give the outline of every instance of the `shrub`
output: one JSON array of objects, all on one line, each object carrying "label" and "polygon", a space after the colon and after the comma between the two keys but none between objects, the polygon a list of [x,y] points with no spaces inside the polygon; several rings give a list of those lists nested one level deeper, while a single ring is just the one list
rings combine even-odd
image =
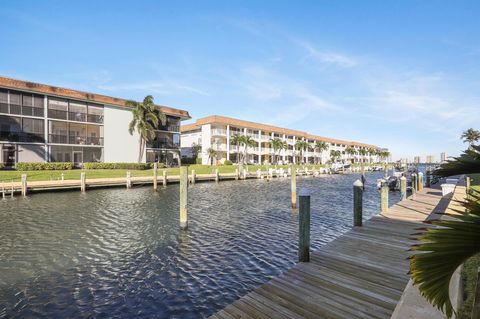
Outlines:
[{"label": "shrub", "polygon": [[181,163],[183,164],[187,164],[187,165],[191,164],[195,164],[196,163],[196,159],[189,157],[185,157],[185,156],[181,158]]},{"label": "shrub", "polygon": [[[97,169],[122,169],[141,170],[145,170],[150,169],[153,167],[153,163],[114,163],[92,162],[85,162],[87,163],[83,163],[83,168],[92,170]],[[163,168],[165,164],[159,163],[158,164],[158,168]]]},{"label": "shrub", "polygon": [[225,160],[224,163],[224,165],[233,165],[232,161],[229,160]]},{"label": "shrub", "polygon": [[195,162],[197,162],[195,163],[201,165],[202,163],[202,158],[201,157],[197,157]]},{"label": "shrub", "polygon": [[45,163],[39,162],[20,162],[16,163],[16,169],[20,171],[44,170],[69,170],[73,169],[73,163],[69,162],[49,162]]},{"label": "shrub", "polygon": [[0,163],[0,170],[5,168],[5,165],[2,163]]}]

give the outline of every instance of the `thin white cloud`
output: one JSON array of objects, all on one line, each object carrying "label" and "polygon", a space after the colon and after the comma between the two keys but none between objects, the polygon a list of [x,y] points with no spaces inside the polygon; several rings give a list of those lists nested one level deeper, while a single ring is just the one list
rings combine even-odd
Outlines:
[{"label": "thin white cloud", "polygon": [[114,85],[99,85],[98,87],[103,90],[108,91],[138,91],[155,93],[161,95],[170,95],[186,93],[204,96],[209,96],[208,92],[194,87],[169,81],[159,82],[161,81],[154,81],[150,82],[143,82],[126,84]]},{"label": "thin white cloud", "polygon": [[292,39],[292,42],[297,45],[301,48],[306,51],[307,55],[303,59],[312,59],[317,62],[323,65],[328,66],[334,66],[342,68],[350,68],[358,65],[358,61],[351,56],[342,53],[329,50],[320,50],[316,48],[313,44],[305,40],[297,39]]}]

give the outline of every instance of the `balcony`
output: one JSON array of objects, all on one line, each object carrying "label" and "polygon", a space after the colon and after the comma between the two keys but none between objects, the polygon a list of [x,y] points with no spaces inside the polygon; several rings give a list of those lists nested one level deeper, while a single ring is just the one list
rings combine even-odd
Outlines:
[{"label": "balcony", "polygon": [[0,140],[4,141],[15,142],[21,142],[40,143],[44,143],[45,141],[43,134],[37,133],[16,132],[6,131],[0,131]]},{"label": "balcony", "polygon": [[48,112],[48,117],[54,119],[68,120],[72,121],[81,122],[87,122],[103,124],[104,118],[104,116],[99,114],[90,114],[82,112],[70,112],[63,110],[59,110],[49,109]]},{"label": "balcony", "polygon": [[212,129],[211,131],[211,135],[214,136],[226,136],[226,130],[224,129]]},{"label": "balcony", "polygon": [[87,114],[86,113],[78,112],[68,112],[68,120],[73,121],[85,122],[87,118]]},{"label": "balcony", "polygon": [[96,137],[76,136],[72,136],[56,134],[49,134],[49,143],[62,144],[82,145],[103,146],[103,137]]},{"label": "balcony", "polygon": [[27,106],[22,106],[22,115],[31,116],[43,117],[44,115],[44,110],[43,108]]},{"label": "balcony", "polygon": [[181,146],[179,144],[175,144],[167,141],[149,141],[146,146],[147,148],[158,149],[177,149]]},{"label": "balcony", "polygon": [[103,124],[104,120],[104,116],[103,115],[95,114],[87,114],[87,121],[89,122]]},{"label": "balcony", "polygon": [[213,144],[212,147],[214,150],[219,151],[226,151],[227,149],[227,145],[225,144]]}]

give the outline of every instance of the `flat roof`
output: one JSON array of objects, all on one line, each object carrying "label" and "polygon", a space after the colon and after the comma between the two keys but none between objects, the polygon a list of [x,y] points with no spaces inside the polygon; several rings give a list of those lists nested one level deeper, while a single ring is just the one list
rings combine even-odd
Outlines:
[{"label": "flat roof", "polygon": [[[86,92],[43,84],[21,80],[0,76],[0,87],[15,90],[19,90],[48,95],[52,95],[60,97],[80,100],[99,103],[128,108],[125,104],[127,100],[125,99],[112,97],[104,95]],[[161,111],[168,115],[180,117],[182,119],[189,119],[191,118],[188,111],[183,110],[167,106],[160,105],[156,105]]]},{"label": "flat roof", "polygon": [[378,149],[379,147],[375,145],[362,143],[354,141],[348,141],[309,134],[307,132],[285,128],[243,120],[223,116],[217,115],[214,115],[198,119],[197,119],[195,123],[187,124],[181,126],[181,133],[200,129],[202,125],[209,124],[217,124],[228,125],[247,128],[251,129],[284,134],[287,135],[293,135],[297,137],[303,137],[309,140],[329,142],[329,143],[340,144],[369,148],[373,148]]}]

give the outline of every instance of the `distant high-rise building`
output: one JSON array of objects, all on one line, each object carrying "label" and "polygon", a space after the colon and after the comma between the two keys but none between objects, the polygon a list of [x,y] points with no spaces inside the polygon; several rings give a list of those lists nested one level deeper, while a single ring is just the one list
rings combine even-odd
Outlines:
[{"label": "distant high-rise building", "polygon": [[435,161],[435,156],[433,155],[428,155],[426,158],[426,163],[434,163]]},{"label": "distant high-rise building", "polygon": [[445,162],[446,160],[446,153],[444,152],[443,151],[440,155],[441,162]]},{"label": "distant high-rise building", "polygon": [[420,162],[420,156],[415,156],[414,158],[414,162],[415,164],[419,164]]}]

